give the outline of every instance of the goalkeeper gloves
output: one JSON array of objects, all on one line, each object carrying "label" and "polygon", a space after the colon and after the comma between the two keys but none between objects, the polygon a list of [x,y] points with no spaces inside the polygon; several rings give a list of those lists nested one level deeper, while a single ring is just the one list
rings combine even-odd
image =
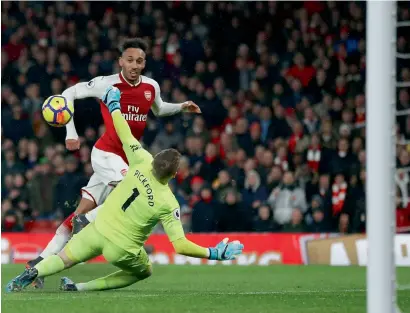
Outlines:
[{"label": "goalkeeper gloves", "polygon": [[106,90],[104,94],[101,99],[105,105],[106,105],[109,110],[110,114],[111,113],[115,110],[120,110],[120,99],[121,95],[120,91],[117,87],[111,86],[106,89]]},{"label": "goalkeeper gloves", "polygon": [[235,259],[237,255],[241,254],[244,247],[245,246],[238,241],[235,241],[228,243],[229,238],[224,238],[216,247],[212,248],[208,248],[209,250],[209,259],[212,260],[221,260],[219,261],[227,260],[231,260]]}]

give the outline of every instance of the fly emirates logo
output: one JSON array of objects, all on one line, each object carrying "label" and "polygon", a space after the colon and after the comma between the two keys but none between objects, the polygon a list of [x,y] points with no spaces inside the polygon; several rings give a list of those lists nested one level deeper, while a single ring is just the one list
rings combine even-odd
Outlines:
[{"label": "fly emirates logo", "polygon": [[146,122],[147,118],[147,114],[139,114],[139,107],[128,105],[127,108],[127,113],[122,113],[122,115],[127,121]]}]

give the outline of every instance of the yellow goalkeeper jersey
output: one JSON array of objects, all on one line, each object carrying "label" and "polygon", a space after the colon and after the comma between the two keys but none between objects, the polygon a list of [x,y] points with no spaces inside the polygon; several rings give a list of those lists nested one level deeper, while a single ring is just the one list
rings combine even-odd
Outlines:
[{"label": "yellow goalkeeper jersey", "polygon": [[[179,205],[174,195],[167,184],[163,184],[156,179],[152,172],[152,155],[142,147],[140,143],[129,133],[127,139],[123,141],[123,147],[128,159],[129,165],[128,173],[108,197],[99,211],[95,221],[96,229],[109,240],[123,249],[129,252],[137,254],[149,236],[156,224],[160,221],[171,242],[186,236],[185,235],[180,220],[180,212]],[[123,139],[129,132],[125,130],[121,135]],[[119,116],[113,116],[113,118],[123,118]],[[121,133],[122,128],[116,131]],[[115,125],[123,125],[121,122]]]}]

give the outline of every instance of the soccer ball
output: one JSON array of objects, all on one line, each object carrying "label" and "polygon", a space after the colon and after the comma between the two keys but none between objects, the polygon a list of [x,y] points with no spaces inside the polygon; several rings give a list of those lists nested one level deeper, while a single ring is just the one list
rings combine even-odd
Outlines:
[{"label": "soccer ball", "polygon": [[73,116],[74,112],[74,108],[73,104],[64,97],[60,95],[54,95],[56,96],[51,96],[44,101],[42,108],[42,113],[45,120],[48,124],[54,127],[60,127],[64,126],[69,123]]}]

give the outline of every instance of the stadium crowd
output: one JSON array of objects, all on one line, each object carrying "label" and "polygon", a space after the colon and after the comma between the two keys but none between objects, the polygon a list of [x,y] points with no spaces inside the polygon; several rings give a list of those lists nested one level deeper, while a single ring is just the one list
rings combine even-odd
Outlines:
[{"label": "stadium crowd", "polygon": [[[30,220],[53,220],[56,226],[75,209],[80,193],[93,171],[90,161],[91,150],[99,135],[104,132],[97,99],[77,100],[75,119],[82,141],[81,150],[70,154],[64,147],[65,129],[49,128],[42,119],[41,108],[44,99],[78,82],[118,72],[116,47],[125,37],[143,37],[149,45],[145,74],[159,82],[163,99],[172,102],[194,101],[202,108],[203,115],[181,114],[167,118],[156,119],[150,114],[143,141],[152,153],[174,146],[183,153],[179,172],[171,185],[181,206],[182,220],[187,231],[198,232],[228,231],[287,232],[361,232],[365,230],[365,186],[366,182],[365,155],[365,2],[144,2],[18,2],[2,1],[2,84],[1,88],[2,126],[2,231],[23,231]],[[400,142],[410,139],[410,117],[404,116],[397,119],[397,168],[407,168],[410,162],[410,147]],[[410,175],[404,170],[397,173],[397,210],[407,209]],[[410,60],[398,60],[397,75],[399,81],[410,81]],[[398,88],[397,109],[410,109],[409,88]],[[410,52],[409,38],[399,29],[396,49],[404,54]],[[409,2],[399,2],[398,20],[410,20]]]}]

